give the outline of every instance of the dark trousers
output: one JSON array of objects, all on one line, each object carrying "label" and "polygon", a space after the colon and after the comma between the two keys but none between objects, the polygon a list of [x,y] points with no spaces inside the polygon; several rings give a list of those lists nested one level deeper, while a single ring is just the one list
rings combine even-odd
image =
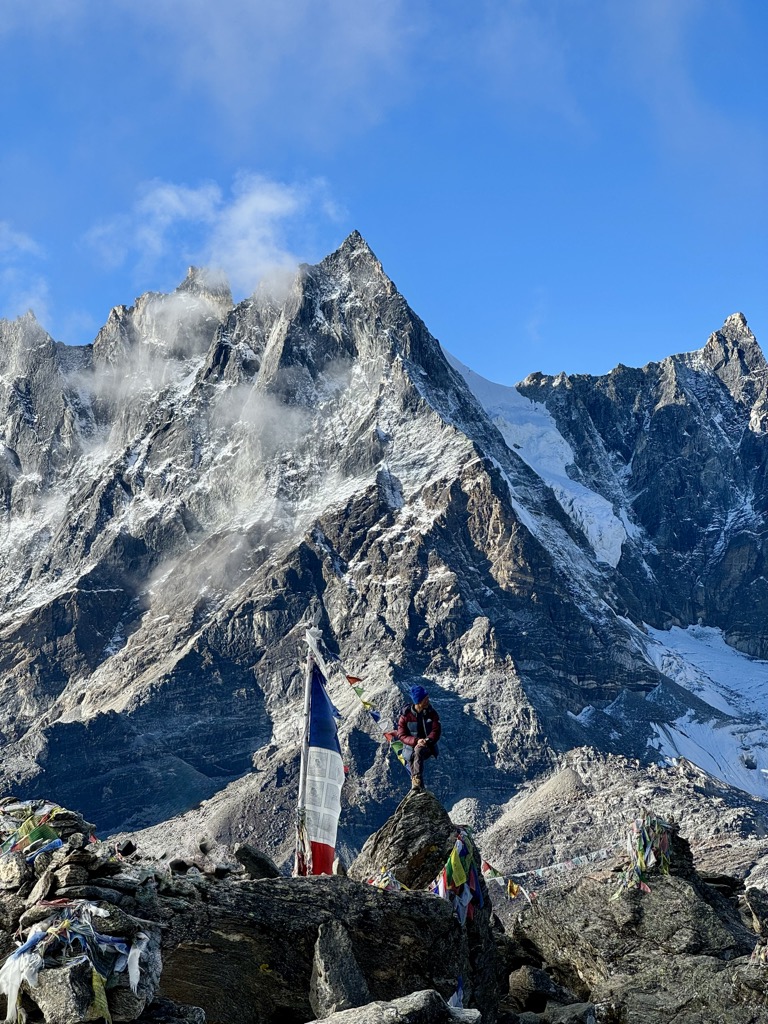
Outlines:
[{"label": "dark trousers", "polygon": [[433,756],[433,750],[429,744],[421,746],[417,746],[413,748],[413,755],[411,761],[411,776],[415,778],[422,778],[424,761]]}]

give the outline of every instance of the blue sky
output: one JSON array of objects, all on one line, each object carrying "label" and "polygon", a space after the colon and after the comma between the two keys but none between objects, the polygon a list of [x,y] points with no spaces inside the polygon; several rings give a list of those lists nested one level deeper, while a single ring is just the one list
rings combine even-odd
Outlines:
[{"label": "blue sky", "polygon": [[533,370],[604,373],[619,362],[635,365],[700,346],[731,312],[742,310],[767,351],[768,89],[765,54],[768,8],[761,0],[447,0],[152,0],[0,0],[0,316],[16,316],[31,306],[54,337],[74,343],[90,342],[112,308],[147,290],[172,290],[193,262],[224,266],[240,299],[271,269],[320,258],[357,227],[414,309],[446,347],[480,374],[510,384]]}]

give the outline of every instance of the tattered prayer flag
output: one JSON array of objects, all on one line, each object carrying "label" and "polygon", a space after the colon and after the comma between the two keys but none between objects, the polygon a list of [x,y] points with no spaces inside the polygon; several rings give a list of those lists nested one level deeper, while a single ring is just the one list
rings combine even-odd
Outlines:
[{"label": "tattered prayer flag", "polygon": [[467,880],[467,876],[462,863],[458,848],[454,846],[449,859],[450,871],[450,877],[453,885],[458,886],[464,884]]},{"label": "tattered prayer flag", "polygon": [[[378,726],[384,737],[390,742],[390,747],[404,766],[410,771],[406,756],[407,752],[402,742],[396,739],[397,734],[396,730],[386,730],[381,720],[381,715],[371,702],[364,698],[365,690],[363,686],[364,681],[363,677],[358,677],[344,673],[346,679],[360,701],[364,709]],[[340,663],[340,659],[334,656],[334,660]]]},{"label": "tattered prayer flag", "polygon": [[306,827],[312,850],[312,874],[332,874],[336,837],[341,808],[341,789],[344,779],[344,770],[333,706],[326,692],[324,675],[315,664],[312,669],[309,739],[306,784]]}]

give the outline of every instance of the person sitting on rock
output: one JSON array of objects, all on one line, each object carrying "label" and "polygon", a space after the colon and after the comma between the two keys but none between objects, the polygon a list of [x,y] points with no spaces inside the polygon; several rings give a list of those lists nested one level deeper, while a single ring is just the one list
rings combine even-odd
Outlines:
[{"label": "person sitting on rock", "polygon": [[415,685],[410,688],[411,704],[405,708],[399,718],[397,736],[407,748],[411,748],[410,766],[413,789],[423,789],[423,762],[430,757],[438,755],[437,742],[441,734],[441,725],[438,712],[430,704],[429,695],[423,686]]}]

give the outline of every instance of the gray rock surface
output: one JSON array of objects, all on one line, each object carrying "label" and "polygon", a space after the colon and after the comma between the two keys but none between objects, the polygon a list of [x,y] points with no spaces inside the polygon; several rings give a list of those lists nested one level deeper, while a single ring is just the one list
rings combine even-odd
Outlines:
[{"label": "gray rock surface", "polygon": [[[23,1005],[31,1021],[60,1024],[101,1019],[107,1009],[115,1022],[141,1021],[145,1024],[202,1024],[206,1018],[228,1024],[295,1024],[315,1018],[331,1021],[481,1021],[491,1024],[698,1024],[708,1020],[761,1024],[768,1013],[768,971],[751,957],[757,943],[764,943],[765,891],[724,875],[700,876],[688,841],[672,827],[669,873],[649,872],[649,893],[619,888],[620,875],[604,861],[540,889],[530,904],[519,902],[503,933],[487,897],[465,926],[460,926],[448,903],[422,890],[383,891],[345,876],[252,879],[194,866],[179,875],[135,850],[118,860],[114,845],[81,841],[79,832],[52,855],[48,871],[52,887],[73,866],[86,873],[87,883],[53,889],[55,899],[99,898],[98,930],[142,947],[138,993],[131,992],[126,974],[114,974],[103,992],[85,959],[42,969],[37,986],[23,988]],[[368,848],[403,858],[405,870],[426,872],[429,857],[444,856],[445,813],[429,791],[408,795]],[[46,901],[30,904],[15,891],[0,891],[0,934],[6,955],[13,947],[12,934],[24,939],[62,905]],[[588,788],[572,768],[545,795],[554,814],[567,794],[577,801]],[[424,855],[417,871],[401,833],[421,820],[419,846]],[[447,1006],[462,977],[464,1008]],[[395,873],[402,867],[394,858],[388,867]],[[429,845],[426,824],[430,821],[434,841]]]},{"label": "gray rock surface", "polygon": [[445,809],[428,789],[410,791],[387,822],[367,840],[358,856],[348,869],[349,877],[360,881],[378,877],[382,870],[390,870],[402,885],[410,889],[423,889],[431,883],[443,867],[455,843],[456,830]]},{"label": "gray rock surface", "polygon": [[[431,792],[425,789],[410,791],[387,822],[366,842],[359,856],[349,868],[349,877],[360,880],[377,877],[383,868],[387,870],[403,885],[416,890],[430,887],[445,865],[457,840],[457,825],[452,823],[445,810]],[[499,954],[492,930],[492,908],[482,875],[482,859],[475,845],[473,859],[482,895],[482,906],[473,905],[473,913],[466,922],[466,939],[461,970],[466,1004],[479,1008],[486,1020],[494,1020],[497,1009],[497,976],[499,972]]]},{"label": "gray rock surface", "polygon": [[138,1019],[143,1024],[206,1024],[206,1019],[204,1011],[198,1007],[179,1004],[167,999],[159,997],[149,1003]]},{"label": "gray rock surface", "polygon": [[505,1001],[507,1006],[519,1011],[543,1012],[547,1008],[549,1003],[566,1005],[578,1002],[573,994],[556,983],[550,975],[544,970],[526,965],[513,972],[509,977],[509,990]]},{"label": "gray rock surface", "polygon": [[234,853],[235,858],[245,869],[249,877],[255,879],[262,878],[279,877],[280,871],[270,858],[247,843],[235,844]]},{"label": "gray rock surface", "polygon": [[482,1019],[477,1011],[453,1013],[448,1005],[435,991],[419,991],[389,1002],[375,1001],[365,1006],[335,1013],[324,1019],[331,1024],[456,1024],[461,1021],[478,1022]]},{"label": "gray rock surface", "polygon": [[537,880],[532,870],[568,861],[575,856],[605,850],[605,859],[594,862],[594,869],[614,863],[622,856],[629,824],[643,806],[651,809],[661,819],[677,822],[691,845],[699,872],[723,872],[752,880],[762,887],[764,875],[754,867],[765,854],[768,823],[765,801],[748,797],[742,792],[719,782],[682,758],[674,765],[646,765],[625,757],[601,754],[587,747],[571,751],[549,778],[526,785],[503,807],[499,808],[495,820],[478,834],[484,856],[498,869],[507,873],[532,872],[519,878],[524,885],[538,889],[560,879],[556,872]]},{"label": "gray rock surface", "polygon": [[370,991],[357,962],[353,945],[348,932],[341,922],[333,921],[320,926],[315,946],[309,996],[310,1003],[317,1018],[327,1017],[337,1011],[365,1005],[371,1001]]},{"label": "gray rock surface", "polygon": [[[553,979],[599,1009],[598,1020],[667,1024],[670,1019],[683,1024],[700,1024],[701,1020],[719,1019],[744,1023],[762,1020],[766,1001],[764,985],[749,985],[757,970],[748,963],[757,936],[743,927],[735,906],[699,880],[688,864],[681,865],[682,874],[655,875],[650,882],[650,893],[628,890],[617,900],[610,899],[617,890],[617,877],[587,877],[559,886],[556,892],[543,893],[532,908],[521,913],[515,928],[536,948]],[[554,1011],[547,1003],[547,1016]]]},{"label": "gray rock surface", "polygon": [[37,1007],[47,1024],[74,1024],[105,1019],[107,1005],[103,982],[94,984],[94,970],[90,962],[85,959],[67,966],[41,971],[36,986],[28,990],[27,996]]},{"label": "gray rock surface", "polygon": [[542,1017],[545,1024],[596,1024],[597,1018],[597,1010],[593,1003],[574,1003],[564,1006],[555,1005],[546,1009]]},{"label": "gray rock surface", "polygon": [[162,993],[179,1002],[202,1006],[209,1018],[226,1022],[309,1019],[314,1015],[309,999],[319,927],[341,920],[351,940],[358,965],[374,999],[393,999],[419,988],[432,988],[449,998],[455,989],[465,956],[465,938],[447,903],[422,892],[382,892],[348,879],[327,876],[309,879],[271,879],[233,883],[204,881],[189,884],[201,897],[179,906],[163,933],[163,960]]},{"label": "gray rock surface", "polygon": [[0,889],[7,890],[18,890],[33,874],[32,870],[27,864],[24,856],[20,853],[8,853],[0,858]]}]

